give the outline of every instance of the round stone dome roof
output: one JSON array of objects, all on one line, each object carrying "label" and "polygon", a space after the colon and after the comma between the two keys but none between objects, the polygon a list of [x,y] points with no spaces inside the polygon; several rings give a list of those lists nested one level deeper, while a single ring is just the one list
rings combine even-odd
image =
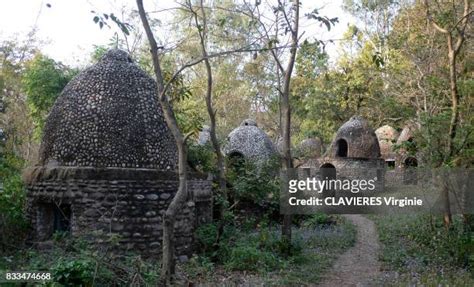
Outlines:
[{"label": "round stone dome roof", "polygon": [[151,168],[166,170],[174,170],[177,162],[177,151],[173,137],[165,122],[160,105],[157,99],[155,81],[135,64],[126,52],[115,49],[107,52],[98,63],[86,69],[68,83],[56,101],[46,121],[40,154],[40,165],[108,167]]},{"label": "round stone dome roof", "polygon": [[388,125],[384,125],[376,130],[375,133],[378,139],[382,158],[387,159],[394,159],[395,155],[392,148],[394,143],[395,143],[399,135],[399,133],[392,127]]},{"label": "round stone dome roof", "polygon": [[244,158],[257,161],[267,160],[278,153],[273,143],[266,133],[258,127],[255,121],[248,119],[243,121],[241,125],[235,129],[228,135],[226,144],[225,144],[223,149],[226,156],[234,154],[241,154]]},{"label": "round stone dome roof", "polygon": [[297,155],[300,157],[306,158],[310,157],[314,158],[315,157],[319,157],[321,156],[322,144],[321,140],[318,138],[308,138],[301,141],[301,143],[296,147]]},{"label": "round stone dome roof", "polygon": [[329,150],[331,157],[339,157],[362,158],[370,159],[379,158],[381,155],[378,140],[375,133],[366,120],[359,116],[354,116],[339,128]]}]

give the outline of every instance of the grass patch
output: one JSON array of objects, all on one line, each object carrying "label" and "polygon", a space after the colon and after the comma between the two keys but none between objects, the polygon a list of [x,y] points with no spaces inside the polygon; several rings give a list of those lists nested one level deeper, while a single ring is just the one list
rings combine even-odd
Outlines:
[{"label": "grass patch", "polygon": [[43,285],[45,286],[156,286],[159,282],[159,262],[152,260],[145,260],[139,256],[134,254],[122,255],[116,255],[104,248],[95,247],[83,240],[60,236],[56,236],[48,250],[21,249],[9,254],[2,254],[0,257],[0,278],[5,278],[3,273],[7,271],[46,271],[51,272],[53,281]]},{"label": "grass patch", "polygon": [[[293,241],[289,253],[280,236],[280,226],[266,226],[251,230],[245,229],[234,229],[232,234],[225,234],[220,247],[215,253],[209,252],[209,248],[205,248],[206,252],[192,258],[184,267],[186,273],[190,281],[201,284],[223,284],[236,285],[243,284],[258,285],[297,286],[313,284],[321,280],[321,276],[331,265],[338,255],[354,244],[356,236],[356,231],[353,225],[347,222],[342,217],[334,217],[330,219],[320,220],[325,217],[319,214],[304,221],[299,228],[293,228]],[[205,235],[213,234],[208,230],[213,228],[206,227]],[[213,236],[202,236],[206,240]]]},{"label": "grass patch", "polygon": [[385,276],[383,284],[395,286],[420,285],[429,286],[474,286],[474,274],[472,269],[474,261],[473,248],[473,233],[465,231],[460,217],[454,217],[452,228],[448,231],[444,227],[440,218],[436,217],[431,218],[427,215],[391,215],[389,216],[372,216],[378,230],[382,248],[380,258],[389,276]]}]

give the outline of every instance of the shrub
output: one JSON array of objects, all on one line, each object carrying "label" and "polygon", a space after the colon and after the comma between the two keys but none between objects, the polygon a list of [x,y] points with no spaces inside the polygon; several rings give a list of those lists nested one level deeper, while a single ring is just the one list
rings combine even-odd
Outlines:
[{"label": "shrub", "polygon": [[188,161],[191,166],[196,169],[202,172],[209,172],[216,173],[216,166],[215,153],[210,145],[199,145],[190,143],[192,144],[188,144]]},{"label": "shrub", "polygon": [[0,234],[16,234],[16,237],[8,236],[2,236],[1,238],[0,244],[5,245],[18,245],[18,239],[22,237],[25,234],[27,225],[24,214],[25,198],[25,192],[21,175],[21,169],[23,162],[21,159],[12,154],[6,153],[2,158],[0,154],[0,184],[4,185],[0,193]]},{"label": "shrub", "polygon": [[259,269],[267,270],[274,269],[280,265],[280,259],[274,254],[270,252],[262,250],[255,246],[241,245],[243,246],[237,246],[232,248],[230,252],[230,256],[225,263],[225,267],[230,270],[261,270]]},{"label": "shrub", "polygon": [[52,270],[53,280],[56,282],[66,286],[91,286],[94,278],[95,263],[91,260],[87,259],[75,259],[69,260],[63,259],[53,266]]},{"label": "shrub", "polygon": [[278,162],[274,159],[273,159],[260,166],[257,166],[250,162],[245,162],[243,165],[228,169],[227,177],[231,186],[232,194],[235,201],[250,202],[264,209],[268,212],[271,212],[278,209],[279,203],[279,193],[280,191],[278,173],[274,172],[278,170]]}]

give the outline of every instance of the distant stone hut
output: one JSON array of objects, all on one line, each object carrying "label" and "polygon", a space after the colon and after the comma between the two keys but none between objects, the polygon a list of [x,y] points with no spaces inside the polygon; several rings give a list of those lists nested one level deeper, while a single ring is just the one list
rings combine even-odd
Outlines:
[{"label": "distant stone hut", "polygon": [[[49,240],[55,231],[69,232],[73,236],[85,236],[94,242],[101,243],[102,235],[118,234],[120,239],[119,249],[140,252],[145,255],[160,253],[162,241],[162,216],[178,189],[177,166],[177,150],[171,134],[166,124],[156,97],[156,83],[132,61],[126,52],[119,50],[109,50],[98,63],[80,73],[66,86],[54,105],[47,119],[40,151],[39,164],[26,172],[28,216],[32,226],[31,239],[35,243]],[[194,230],[198,224],[211,221],[211,183],[197,174],[191,174],[188,183],[189,194],[184,207],[177,217],[175,236],[176,255],[189,255],[192,250]]]},{"label": "distant stone hut", "polygon": [[387,167],[391,168],[395,168],[395,163],[397,154],[394,150],[394,146],[399,136],[399,134],[396,129],[388,125],[384,125],[376,130],[375,133],[379,142],[381,153],[381,157],[386,161]]},{"label": "distant stone hut", "polygon": [[296,148],[296,152],[295,156],[296,156],[303,159],[313,158],[317,158],[321,157],[322,151],[322,143],[321,139],[316,137],[311,137],[313,138],[308,138],[303,140]]},{"label": "distant stone hut", "polygon": [[240,126],[235,129],[228,135],[227,140],[223,148],[226,157],[233,158],[240,158],[254,162],[258,165],[263,163],[278,155],[277,149],[276,148],[271,140],[263,130],[259,128],[254,120],[247,119],[242,122]]},{"label": "distant stone hut", "polygon": [[375,133],[366,120],[359,116],[354,116],[339,128],[332,142],[325,155],[318,159],[311,159],[301,166],[304,168],[316,169],[316,175],[324,179],[368,179],[377,179],[376,185],[378,189],[383,188],[384,180],[384,161],[381,157],[380,147]]}]

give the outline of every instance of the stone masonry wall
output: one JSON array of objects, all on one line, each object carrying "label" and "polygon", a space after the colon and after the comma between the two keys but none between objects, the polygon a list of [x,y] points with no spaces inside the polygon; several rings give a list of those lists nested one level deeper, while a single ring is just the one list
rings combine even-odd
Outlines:
[{"label": "stone masonry wall", "polygon": [[[99,170],[95,173],[84,168],[58,168],[50,170],[42,168],[30,171],[30,177],[27,181],[28,195],[28,212],[33,228],[32,237],[33,241],[42,241],[48,239],[52,230],[52,215],[51,208],[52,204],[66,204],[71,206],[71,235],[76,236],[83,236],[101,244],[101,236],[110,233],[120,235],[119,250],[132,250],[146,256],[161,253],[162,235],[162,216],[178,189],[178,182],[173,173],[161,172],[154,170],[113,170],[107,169]],[[190,179],[188,183],[189,195],[187,201],[177,217],[175,228],[175,246],[177,255],[189,255],[193,248],[193,233],[198,224],[209,222],[209,216],[212,212],[210,196],[211,186],[209,181],[195,177]],[[193,194],[197,192],[202,195],[199,204],[208,208],[200,208],[197,213]],[[116,179],[117,172],[124,179]],[[203,192],[210,197],[202,196]]]}]

